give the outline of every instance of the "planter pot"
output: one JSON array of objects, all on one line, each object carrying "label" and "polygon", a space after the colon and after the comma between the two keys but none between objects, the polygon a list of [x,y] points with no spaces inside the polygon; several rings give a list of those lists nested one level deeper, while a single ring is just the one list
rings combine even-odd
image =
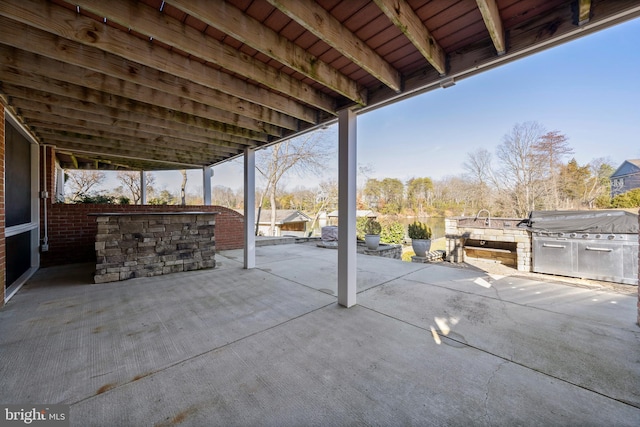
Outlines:
[{"label": "planter pot", "polygon": [[412,247],[415,254],[419,257],[426,257],[426,254],[430,251],[431,243],[431,239],[412,239]]},{"label": "planter pot", "polygon": [[379,245],[380,239],[380,235],[376,234],[375,235],[371,234],[366,234],[365,237],[365,243],[367,247],[367,249],[372,250],[377,250]]}]

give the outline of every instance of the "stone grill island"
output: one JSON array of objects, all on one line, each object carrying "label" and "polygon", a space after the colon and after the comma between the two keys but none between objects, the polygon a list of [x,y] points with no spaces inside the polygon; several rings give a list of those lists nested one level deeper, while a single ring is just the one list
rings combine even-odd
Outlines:
[{"label": "stone grill island", "polygon": [[135,212],[131,213],[110,213],[90,214],[96,216],[97,232],[95,245],[96,255],[96,270],[94,279],[95,283],[101,283],[125,280],[138,277],[146,277],[215,267],[215,218],[218,213],[206,212],[180,212],[146,213]]}]

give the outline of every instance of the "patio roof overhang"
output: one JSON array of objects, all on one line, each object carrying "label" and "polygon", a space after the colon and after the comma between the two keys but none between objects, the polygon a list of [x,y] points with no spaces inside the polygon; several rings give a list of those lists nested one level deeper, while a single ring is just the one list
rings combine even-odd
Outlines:
[{"label": "patio roof overhang", "polygon": [[5,0],[0,3],[0,98],[40,143],[56,147],[62,167],[151,170],[197,168],[218,164],[257,148],[336,122],[338,111],[349,107],[361,113],[420,93],[454,84],[457,80],[612,25],[640,16],[640,6],[636,0],[451,0],[443,1],[415,0],[232,0],[226,1],[188,0],[109,0],[42,1],[38,0]]}]

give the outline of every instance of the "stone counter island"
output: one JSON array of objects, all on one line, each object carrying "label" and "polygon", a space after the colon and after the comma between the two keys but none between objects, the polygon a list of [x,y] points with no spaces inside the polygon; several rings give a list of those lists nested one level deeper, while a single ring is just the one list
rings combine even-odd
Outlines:
[{"label": "stone counter island", "polygon": [[97,217],[97,232],[95,245],[96,255],[96,270],[94,278],[95,283],[101,283],[125,280],[138,277],[146,277],[178,272],[195,270],[215,267],[215,242],[214,233],[216,213],[206,212],[180,212],[146,213],[109,213],[91,214]]}]

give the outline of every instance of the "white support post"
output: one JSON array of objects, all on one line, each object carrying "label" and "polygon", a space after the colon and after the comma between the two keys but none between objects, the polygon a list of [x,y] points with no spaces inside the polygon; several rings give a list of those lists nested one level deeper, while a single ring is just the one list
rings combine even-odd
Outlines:
[{"label": "white support post", "polygon": [[56,182],[55,191],[56,193],[54,201],[59,202],[64,201],[64,171],[61,167],[57,167],[56,170],[57,175]]},{"label": "white support post", "polygon": [[204,205],[209,206],[212,204],[212,182],[213,170],[212,166],[204,166],[203,169],[203,199]]},{"label": "white support post", "polygon": [[145,172],[142,169],[140,172],[140,189],[141,193],[140,204],[142,205],[146,205],[147,201],[147,185]]},{"label": "white support post", "polygon": [[339,212],[338,223],[338,303],[343,306],[350,307],[356,304],[356,259],[357,255],[356,236],[356,192],[357,186],[356,182],[357,160],[357,122],[355,113],[351,110],[345,109],[338,112],[339,154],[338,153],[339,176],[338,182],[339,190],[338,208]]},{"label": "white support post", "polygon": [[245,221],[244,226],[244,269],[251,269],[255,267],[255,177],[255,150],[247,148],[244,151],[244,217]]}]

